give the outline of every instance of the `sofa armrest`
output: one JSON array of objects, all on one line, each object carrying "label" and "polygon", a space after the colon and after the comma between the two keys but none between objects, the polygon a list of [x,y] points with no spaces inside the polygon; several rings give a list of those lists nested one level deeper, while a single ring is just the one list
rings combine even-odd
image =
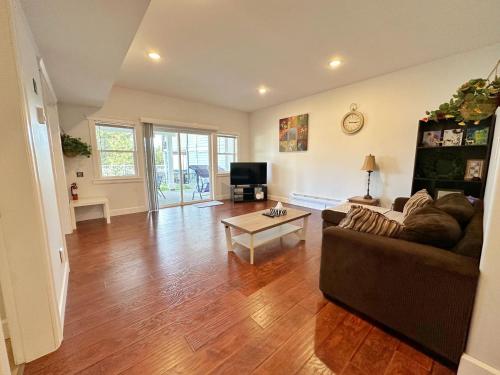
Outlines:
[{"label": "sofa armrest", "polygon": [[403,212],[403,210],[404,206],[409,199],[408,197],[398,197],[394,200],[393,205],[393,210],[396,211]]},{"label": "sofa armrest", "polygon": [[324,229],[331,226],[337,226],[344,217],[345,219],[346,213],[344,212],[340,212],[333,209],[326,209],[322,211],[323,227]]},{"label": "sofa armrest", "polygon": [[324,229],[321,259],[320,278],[320,289],[327,295],[418,342],[438,354],[457,364],[464,347],[479,274],[479,269],[477,260],[431,246],[334,227]]}]

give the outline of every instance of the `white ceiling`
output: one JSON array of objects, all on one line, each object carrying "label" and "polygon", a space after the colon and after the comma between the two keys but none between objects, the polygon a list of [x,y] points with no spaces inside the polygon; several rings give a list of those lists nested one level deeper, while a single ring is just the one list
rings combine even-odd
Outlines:
[{"label": "white ceiling", "polygon": [[[500,41],[500,0],[307,0],[152,0],[135,38],[122,66],[116,83],[123,86],[249,111],[308,95],[400,69]],[[85,52],[75,45],[75,54],[63,67],[70,72],[77,71],[71,65],[76,57],[84,58]],[[344,64],[336,70],[327,69],[329,60],[336,56],[342,57]],[[163,58],[157,64],[147,59],[147,52],[152,49],[158,51]],[[264,84],[271,89],[264,97],[258,95],[256,88]],[[88,21],[94,28],[101,25],[94,17]],[[108,35],[104,35],[101,43],[113,45]]]},{"label": "white ceiling", "polygon": [[87,105],[101,106],[107,97],[121,65],[150,1],[145,0],[21,0],[22,6],[44,60],[55,91],[59,101]]}]

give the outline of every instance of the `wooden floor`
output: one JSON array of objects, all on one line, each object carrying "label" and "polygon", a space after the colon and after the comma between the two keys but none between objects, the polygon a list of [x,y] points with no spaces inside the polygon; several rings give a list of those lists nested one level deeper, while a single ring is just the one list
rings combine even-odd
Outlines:
[{"label": "wooden floor", "polygon": [[309,374],[448,374],[452,372],[423,354],[323,298],[318,288],[321,236],[321,218],[316,210],[310,218],[306,243],[300,242],[294,234],[256,249],[255,266],[248,264],[248,250],[236,246],[235,253],[227,253],[221,219],[263,208],[267,203],[226,204],[208,208],[185,207],[163,209],[156,216],[144,213],[113,217],[109,226],[102,219],[79,223],[78,230],[68,237],[71,270],[63,345],[57,351],[28,364],[25,374],[211,374]]}]

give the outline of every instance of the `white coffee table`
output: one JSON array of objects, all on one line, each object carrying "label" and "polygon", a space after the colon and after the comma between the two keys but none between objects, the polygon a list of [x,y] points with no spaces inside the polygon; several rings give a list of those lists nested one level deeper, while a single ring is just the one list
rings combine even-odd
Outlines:
[{"label": "white coffee table", "polygon": [[[254,265],[254,249],[259,246],[275,239],[280,238],[288,234],[295,233],[299,235],[300,240],[305,240],[307,228],[308,218],[312,213],[291,208],[287,208],[287,215],[273,218],[261,214],[267,210],[263,210],[226,219],[220,220],[225,226],[226,239],[228,251],[233,251],[233,244],[236,243],[250,250],[250,263]],[[231,228],[235,228],[245,233],[235,236],[231,236]],[[303,219],[303,225],[300,226],[289,223],[294,221]]]}]

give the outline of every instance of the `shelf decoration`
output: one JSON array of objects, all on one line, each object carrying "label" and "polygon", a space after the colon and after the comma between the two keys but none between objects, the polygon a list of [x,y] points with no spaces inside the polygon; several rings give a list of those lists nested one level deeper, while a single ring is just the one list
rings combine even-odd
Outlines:
[{"label": "shelf decoration", "polygon": [[489,129],[487,128],[480,128],[482,129],[474,128],[467,128],[466,144],[469,145],[486,145],[488,141],[488,139]]},{"label": "shelf decoration", "polygon": [[89,158],[92,152],[90,145],[84,142],[79,138],[71,137],[70,135],[62,133],[61,136],[61,142],[63,154],[68,157],[85,156]]},{"label": "shelf decoration", "polygon": [[465,125],[466,122],[471,122],[476,125],[481,121],[493,115],[500,104],[500,79],[498,72],[500,64],[500,59],[486,79],[480,78],[476,79],[472,79],[462,85],[448,102],[441,104],[437,110],[426,111],[426,116],[421,120],[425,122],[430,120],[437,121],[448,119],[453,119],[460,125]]},{"label": "shelf decoration", "polygon": [[464,133],[464,129],[448,129],[443,131],[443,138],[442,145],[446,147],[453,146],[461,146],[462,144],[463,137]]}]

